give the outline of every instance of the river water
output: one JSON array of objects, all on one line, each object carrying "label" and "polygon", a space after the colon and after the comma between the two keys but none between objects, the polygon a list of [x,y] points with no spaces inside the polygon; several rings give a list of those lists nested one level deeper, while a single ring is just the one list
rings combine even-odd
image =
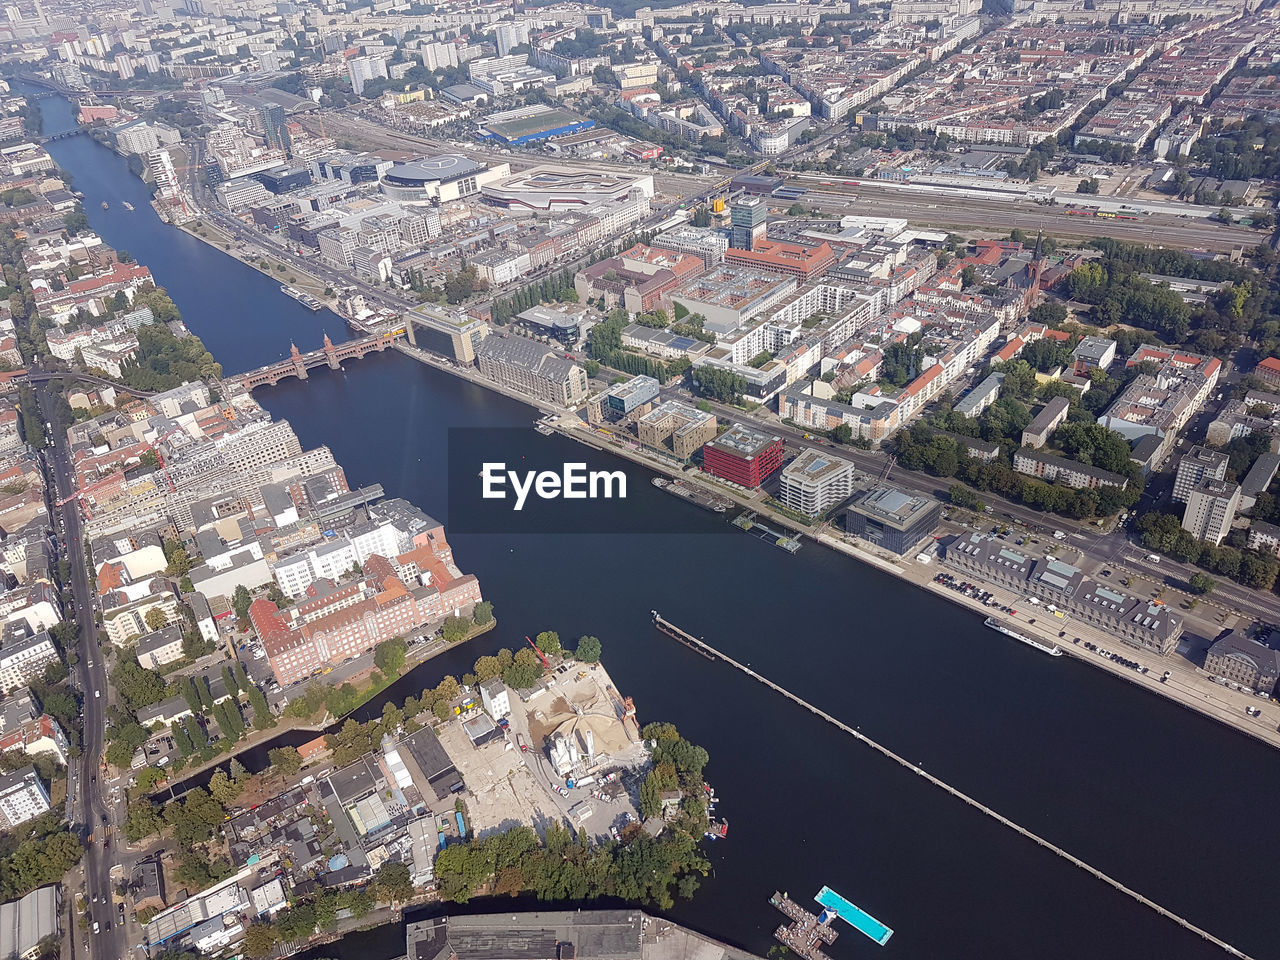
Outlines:
[{"label": "river water", "polygon": [[[601,637],[609,669],[623,692],[634,696],[641,720],[669,720],[711,753],[708,771],[732,830],[709,850],[715,869],[693,901],[676,905],[672,918],[764,955],[780,917],[766,902],[776,888],[804,901],[826,883],[896,930],[884,956],[919,958],[981,957],[990,960],[1222,956],[1216,948],[927,784],[735,671],[711,663],[660,635],[648,623],[652,608],[973,796],[1252,955],[1274,957],[1280,921],[1268,895],[1280,887],[1280,835],[1265,825],[1280,788],[1278,755],[1254,741],[1070,658],[1049,658],[984,628],[979,617],[851,560],[808,544],[795,557],[743,535],[720,533],[715,517],[647,488],[624,506],[679,534],[449,535],[461,568],[477,575],[500,620],[499,629],[426,665],[394,695],[398,698],[542,628]],[[377,481],[437,516],[448,516],[444,478],[448,427],[527,427],[531,409],[395,354],[386,353],[257,394],[273,415],[290,420],[305,446],[329,444],[353,485]],[[85,195],[86,213],[105,240],[147,264],[228,373],[253,368],[286,353],[291,339],[304,351],[343,332],[338,317],[311,313],[278,292],[279,284],[157,220],[123,161],[87,137],[52,142],[49,149]],[[319,949],[317,955],[384,960],[403,949],[397,931],[384,929]],[[874,956],[879,949],[846,927],[832,957]],[[71,126],[71,107],[58,98],[41,101],[48,133]],[[584,447],[549,436],[547,452],[582,459]]]}]

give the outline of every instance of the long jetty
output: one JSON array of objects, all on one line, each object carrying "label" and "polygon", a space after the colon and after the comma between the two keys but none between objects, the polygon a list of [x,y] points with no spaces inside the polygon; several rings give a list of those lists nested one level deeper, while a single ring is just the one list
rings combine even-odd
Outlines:
[{"label": "long jetty", "polygon": [[653,611],[654,625],[662,632],[713,660],[724,662],[826,721],[872,749],[1008,828],[1054,853],[1143,905],[1241,960],[1254,960],[1249,955],[1190,921],[1168,909],[1053,843],[997,812],[867,736],[702,640],[693,636]]}]

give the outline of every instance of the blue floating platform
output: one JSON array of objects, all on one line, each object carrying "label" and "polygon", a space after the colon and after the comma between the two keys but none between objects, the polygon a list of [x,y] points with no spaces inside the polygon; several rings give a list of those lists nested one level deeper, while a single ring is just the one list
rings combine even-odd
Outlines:
[{"label": "blue floating platform", "polygon": [[826,909],[833,912],[857,930],[882,946],[889,940],[893,933],[891,929],[825,885],[815,897],[816,902]]}]

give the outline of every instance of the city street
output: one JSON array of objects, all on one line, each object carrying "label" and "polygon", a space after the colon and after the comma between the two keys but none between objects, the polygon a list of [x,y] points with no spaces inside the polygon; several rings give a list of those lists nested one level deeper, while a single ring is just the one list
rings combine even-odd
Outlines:
[{"label": "city street", "polygon": [[[71,762],[68,772],[68,820],[79,829],[87,847],[82,866],[90,919],[100,924],[99,934],[89,936],[92,955],[103,959],[124,957],[130,950],[111,899],[110,869],[116,858],[109,847],[125,815],[123,795],[106,790],[101,760],[110,691],[104,657],[98,648],[93,613],[93,594],[89,584],[78,502],[73,498],[59,508],[57,502],[71,497],[75,489],[65,432],[54,429],[44,457],[51,480],[50,500],[61,531],[61,554],[68,559],[75,606],[79,661],[71,671],[72,683],[81,697],[84,725],[81,757]],[[53,423],[55,406],[44,385],[33,387],[46,423]]]}]

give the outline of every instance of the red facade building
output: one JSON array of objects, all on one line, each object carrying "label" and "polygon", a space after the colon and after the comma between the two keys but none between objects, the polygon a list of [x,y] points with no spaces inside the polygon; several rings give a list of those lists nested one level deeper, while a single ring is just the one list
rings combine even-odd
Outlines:
[{"label": "red facade building", "polygon": [[711,474],[749,489],[755,489],[782,466],[784,455],[783,441],[780,437],[749,429],[736,423],[721,436],[706,444],[703,449],[703,469]]}]

